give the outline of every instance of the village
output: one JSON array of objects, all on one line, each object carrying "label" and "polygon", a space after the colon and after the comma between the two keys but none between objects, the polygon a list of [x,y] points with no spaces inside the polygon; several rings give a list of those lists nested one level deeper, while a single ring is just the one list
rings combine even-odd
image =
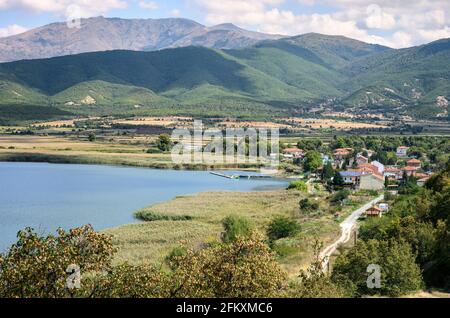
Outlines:
[{"label": "village", "polygon": [[[326,185],[330,191],[334,190],[345,189],[352,191],[364,191],[383,192],[391,196],[395,196],[399,194],[399,190],[407,184],[422,187],[434,172],[424,169],[422,161],[409,153],[410,147],[404,146],[398,146],[395,153],[397,159],[395,164],[386,165],[377,160],[371,160],[374,156],[375,152],[369,149],[363,149],[359,151],[349,147],[343,148],[337,148],[332,151],[332,155],[320,153],[321,164],[316,170],[305,173],[303,177],[306,178],[308,183],[318,182]],[[307,158],[307,152],[297,147],[287,147],[282,150],[282,162],[300,165],[304,165]],[[364,213],[363,217],[382,217],[389,209],[389,203],[381,202],[373,206]],[[329,170],[333,172],[333,177],[330,178],[330,174]]]}]

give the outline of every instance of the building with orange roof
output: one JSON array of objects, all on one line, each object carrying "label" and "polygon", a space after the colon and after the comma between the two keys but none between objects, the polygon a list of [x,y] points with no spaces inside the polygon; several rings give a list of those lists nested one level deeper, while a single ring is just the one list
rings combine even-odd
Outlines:
[{"label": "building with orange roof", "polygon": [[290,148],[286,148],[282,151],[284,156],[287,157],[295,158],[299,158],[303,157],[304,153],[305,152],[301,149],[294,147]]},{"label": "building with orange roof", "polygon": [[403,168],[403,170],[406,174],[409,177],[414,176],[418,169],[417,167],[407,166]]},{"label": "building with orange roof", "polygon": [[364,214],[368,217],[381,217],[382,215],[382,211],[379,207],[375,206],[373,206],[367,210]]},{"label": "building with orange roof", "polygon": [[363,172],[367,172],[380,175],[382,174],[379,171],[378,167],[375,166],[369,163],[365,164],[361,164],[357,166],[357,170]]},{"label": "building with orange roof", "polygon": [[343,159],[349,155],[353,152],[353,148],[338,148],[334,150],[333,155],[334,159],[338,160],[342,160]]},{"label": "building with orange roof", "polygon": [[406,163],[406,164],[408,167],[412,167],[421,168],[422,163],[421,162],[420,160],[414,158],[409,160]]}]

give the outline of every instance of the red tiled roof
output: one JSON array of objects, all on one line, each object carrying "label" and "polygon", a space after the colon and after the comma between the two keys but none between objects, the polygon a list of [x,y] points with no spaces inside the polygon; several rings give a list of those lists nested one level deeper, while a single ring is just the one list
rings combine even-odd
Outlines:
[{"label": "red tiled roof", "polygon": [[407,163],[421,163],[421,161],[414,158],[409,160],[408,159]]},{"label": "red tiled roof", "polygon": [[404,167],[403,170],[406,171],[415,171],[419,169],[417,167],[413,167],[407,166],[408,167]]},{"label": "red tiled roof", "polygon": [[385,167],[385,172],[389,172],[393,173],[400,172],[400,169],[398,168],[391,167],[387,167],[386,169]]},{"label": "red tiled roof", "polygon": [[374,174],[380,174],[380,173],[377,167],[371,164],[367,163],[368,164],[359,164],[357,168],[363,172],[372,172]]},{"label": "red tiled roof", "polygon": [[302,150],[298,148],[285,148],[283,151],[283,153],[297,153],[302,152]]}]

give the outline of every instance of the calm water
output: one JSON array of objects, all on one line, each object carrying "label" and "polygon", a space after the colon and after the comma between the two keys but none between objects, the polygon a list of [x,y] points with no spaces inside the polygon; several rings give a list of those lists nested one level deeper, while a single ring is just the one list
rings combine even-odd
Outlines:
[{"label": "calm water", "polygon": [[140,208],[159,202],[168,200],[178,195],[220,190],[247,191],[286,186],[284,182],[273,180],[231,180],[211,175],[207,172],[161,170],[91,165],[62,165],[39,163],[0,163],[0,251],[3,251],[15,241],[17,232],[26,227],[32,227],[41,234],[52,233],[59,227],[67,229],[90,223],[98,230],[134,222],[133,212]]}]

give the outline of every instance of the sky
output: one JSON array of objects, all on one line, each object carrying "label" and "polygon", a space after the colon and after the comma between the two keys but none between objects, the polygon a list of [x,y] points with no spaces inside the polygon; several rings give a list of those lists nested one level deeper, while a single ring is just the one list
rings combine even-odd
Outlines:
[{"label": "sky", "polygon": [[86,17],[99,16],[129,18],[157,18],[178,17],[191,19],[209,26],[224,23],[233,23],[243,28],[272,34],[295,35],[311,32],[333,35],[341,35],[367,42],[400,48],[423,44],[442,38],[450,38],[450,0],[274,0],[0,0],[0,37],[11,36],[39,26],[54,22],[64,21],[75,16]]}]

